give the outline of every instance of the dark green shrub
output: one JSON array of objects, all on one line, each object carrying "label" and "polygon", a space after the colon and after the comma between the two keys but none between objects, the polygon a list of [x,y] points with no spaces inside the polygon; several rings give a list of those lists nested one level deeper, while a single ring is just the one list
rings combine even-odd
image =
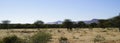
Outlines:
[{"label": "dark green shrub", "polygon": [[69,40],[67,38],[63,37],[61,37],[60,40]]},{"label": "dark green shrub", "polygon": [[46,42],[50,41],[51,37],[52,39],[51,34],[43,32],[40,32],[36,34],[32,37],[32,43],[48,43]]},{"label": "dark green shrub", "polygon": [[69,43],[67,38],[66,37],[62,37],[59,39],[59,43]]},{"label": "dark green shrub", "polygon": [[3,38],[3,42],[6,43],[22,43],[18,37],[14,35],[15,36],[11,36]]}]

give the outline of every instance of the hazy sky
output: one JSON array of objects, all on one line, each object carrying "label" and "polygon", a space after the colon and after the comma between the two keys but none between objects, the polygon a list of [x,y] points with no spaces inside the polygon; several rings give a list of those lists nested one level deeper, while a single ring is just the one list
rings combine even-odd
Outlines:
[{"label": "hazy sky", "polygon": [[0,0],[0,21],[5,20],[11,20],[12,23],[32,23],[37,20],[41,20],[45,22],[50,22],[59,20],[70,19],[74,21],[85,20],[90,20],[96,18],[101,19],[105,19],[110,18],[116,16],[117,16],[120,11],[120,0]]}]

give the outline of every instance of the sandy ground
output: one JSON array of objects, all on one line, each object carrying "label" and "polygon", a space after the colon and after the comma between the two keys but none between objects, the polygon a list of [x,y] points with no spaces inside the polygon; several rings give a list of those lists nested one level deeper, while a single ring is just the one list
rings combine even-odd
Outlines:
[{"label": "sandy ground", "polygon": [[[52,33],[52,38],[50,42],[48,43],[59,43],[59,39],[62,37],[66,37],[67,38],[69,43],[94,43],[95,38],[97,37],[95,36],[100,36],[105,39],[98,42],[95,42],[98,43],[120,43],[120,33],[117,28],[108,28],[104,29],[100,28],[94,28],[93,30],[86,28],[77,28],[72,30],[74,31],[68,31],[67,29],[63,28],[50,28],[48,29],[10,29],[6,30],[4,29],[0,29],[0,39],[1,39],[7,36],[13,35],[17,35],[19,37],[24,39],[29,38],[33,35],[37,33],[37,32],[41,32],[41,31],[50,33],[51,35]],[[97,38],[100,39],[99,37]]]}]

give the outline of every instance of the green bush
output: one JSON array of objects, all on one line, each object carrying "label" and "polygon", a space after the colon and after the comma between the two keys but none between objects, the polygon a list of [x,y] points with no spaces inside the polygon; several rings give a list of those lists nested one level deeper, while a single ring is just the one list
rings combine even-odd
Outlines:
[{"label": "green bush", "polygon": [[18,39],[18,37],[14,35],[15,36],[11,36],[3,38],[3,43],[22,43],[20,39],[19,37]]},{"label": "green bush", "polygon": [[59,43],[69,43],[67,38],[66,37],[62,37],[59,39]]},{"label": "green bush", "polygon": [[0,43],[3,43],[2,39],[1,41],[0,39]]},{"label": "green bush", "polygon": [[65,37],[61,37],[60,40],[69,40]]},{"label": "green bush", "polygon": [[106,39],[102,36],[98,35],[94,38],[94,43],[99,42],[101,42],[105,40]]},{"label": "green bush", "polygon": [[32,37],[32,43],[48,43],[46,42],[50,41],[51,37],[52,39],[51,34],[43,32],[40,32],[38,33],[33,36]]}]

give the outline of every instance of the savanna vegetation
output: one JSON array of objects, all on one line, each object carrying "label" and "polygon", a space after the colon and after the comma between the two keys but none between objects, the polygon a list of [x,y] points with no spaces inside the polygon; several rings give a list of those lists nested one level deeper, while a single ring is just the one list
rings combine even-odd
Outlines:
[{"label": "savanna vegetation", "polygon": [[99,21],[100,22],[96,23],[87,24],[82,21],[76,22],[78,23],[71,21],[73,20],[67,19],[65,19],[62,24],[44,24],[44,22],[40,20],[36,21],[32,24],[11,24],[9,20],[5,20],[1,22],[3,23],[0,24],[0,30],[1,28],[0,32],[1,36],[0,34],[0,43],[120,43],[120,32],[119,34],[120,30],[120,16],[115,16],[117,17],[113,17],[108,19],[99,19]]},{"label": "savanna vegetation", "polygon": [[97,23],[86,24],[82,21],[76,22],[78,23],[71,21],[73,20],[67,19],[65,19],[62,24],[44,24],[44,22],[40,20],[36,21],[32,24],[11,24],[9,20],[5,20],[1,22],[3,23],[0,24],[0,29],[7,29],[20,28],[27,28],[25,29],[30,28],[35,28],[33,29],[38,28],[67,28],[71,30],[73,29],[71,28],[120,28],[120,16],[115,16],[117,17],[113,17],[108,19],[99,19],[99,22]]}]

